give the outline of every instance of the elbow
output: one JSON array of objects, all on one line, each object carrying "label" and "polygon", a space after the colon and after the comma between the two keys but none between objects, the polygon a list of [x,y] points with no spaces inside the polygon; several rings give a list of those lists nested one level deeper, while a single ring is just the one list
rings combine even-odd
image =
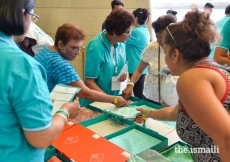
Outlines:
[{"label": "elbow", "polygon": [[29,142],[30,144],[31,145],[36,148],[40,149],[44,149],[49,147],[50,146],[52,142],[48,143],[44,142]]}]

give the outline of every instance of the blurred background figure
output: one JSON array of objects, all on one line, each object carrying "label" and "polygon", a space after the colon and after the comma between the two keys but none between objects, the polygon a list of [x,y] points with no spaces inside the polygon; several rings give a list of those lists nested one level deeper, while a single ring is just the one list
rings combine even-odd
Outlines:
[{"label": "blurred background figure", "polygon": [[[217,30],[219,34],[223,37],[224,40],[221,42],[221,46],[217,45],[217,47],[218,47],[216,52],[215,53],[216,47],[216,46],[212,48],[212,50],[208,58],[211,59],[213,59],[220,64],[230,64],[228,63],[229,59],[226,55],[229,49],[229,47],[227,47],[225,43],[225,45],[222,43],[226,41],[226,38],[228,42],[229,36],[225,34],[223,36],[223,30],[224,26],[226,29],[228,25],[226,25],[226,27],[225,25],[228,20],[229,20],[230,16],[230,5],[227,6],[226,6],[225,10],[225,14],[224,18],[223,18],[215,23],[216,30]],[[225,33],[227,31],[225,30],[224,30]],[[225,49],[226,47],[226,51]]]},{"label": "blurred background figure", "polygon": [[[130,36],[125,43],[126,45],[126,59],[128,62],[128,68],[129,78],[131,78],[134,72],[138,66],[141,60],[141,54],[144,49],[146,46],[150,41],[150,34],[147,27],[146,22],[148,21],[149,15],[150,14],[148,10],[143,8],[138,8],[132,12],[135,18],[135,23]],[[145,76],[147,73],[147,67],[142,73],[138,80],[134,85],[133,90],[134,96],[143,99],[143,90],[144,86]],[[130,82],[127,83],[130,84]]]},{"label": "blurred background figure", "polygon": [[223,28],[223,27],[228,19],[230,18],[230,3],[227,7],[226,5],[225,11],[225,15],[224,18],[223,18],[215,23],[216,27],[220,34],[221,34],[221,32]]},{"label": "blurred background figure", "polygon": [[198,10],[198,6],[196,4],[192,4],[190,7],[190,10],[193,11],[197,11]]},{"label": "blurred background figure", "polygon": [[204,12],[210,16],[211,16],[211,15],[213,11],[214,5],[213,4],[208,2],[208,4],[207,2],[204,6]]},{"label": "blurred background figure", "polygon": [[[124,5],[122,1],[118,0],[112,0],[111,3],[112,12],[115,11],[122,9],[123,9]],[[102,27],[102,32],[105,28],[105,24],[104,23],[106,22],[103,22]]]},{"label": "blurred background figure", "polygon": [[[150,42],[146,47],[144,50],[141,55],[141,61],[138,66],[131,78],[130,81],[133,84],[137,82],[139,78],[142,74],[144,70],[148,67],[148,73],[146,76],[146,81],[144,87],[143,96],[144,94],[144,99],[150,102],[157,104],[163,104],[163,100],[160,96],[160,88],[161,81],[163,77],[159,73],[162,68],[166,68],[167,66],[165,62],[165,52],[163,49],[163,40],[162,35],[164,31],[169,24],[174,23],[176,22],[176,18],[172,14],[168,14],[166,15],[160,16],[157,20],[152,23],[152,26],[156,34],[157,41]],[[127,99],[132,95],[132,91],[133,87],[131,84],[128,84],[126,88],[122,91],[122,94],[125,99]]]},{"label": "blurred background figure", "polygon": [[171,14],[175,16],[176,20],[177,20],[176,14],[177,16],[177,11],[175,11],[171,9],[169,10],[167,10],[166,14]]}]

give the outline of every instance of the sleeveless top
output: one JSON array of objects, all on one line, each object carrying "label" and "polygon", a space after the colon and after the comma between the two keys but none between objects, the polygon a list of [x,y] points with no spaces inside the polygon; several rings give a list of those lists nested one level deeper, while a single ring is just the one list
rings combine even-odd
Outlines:
[{"label": "sleeveless top", "polygon": [[[209,148],[211,152],[217,152],[218,148],[210,137],[198,127],[191,117],[189,116],[181,102],[179,100],[179,103],[176,126],[177,133],[180,138],[187,143],[190,144],[193,151],[192,155],[195,162],[219,162],[221,161],[218,153],[196,153],[197,148],[205,148],[205,150],[209,150]],[[222,75],[225,80],[226,84],[226,90],[221,102],[225,108],[228,112],[230,115],[230,94],[229,87],[230,79],[230,75],[228,71],[224,69],[211,66],[209,65],[199,64],[192,67],[195,68],[208,68],[216,71],[220,74]]]}]

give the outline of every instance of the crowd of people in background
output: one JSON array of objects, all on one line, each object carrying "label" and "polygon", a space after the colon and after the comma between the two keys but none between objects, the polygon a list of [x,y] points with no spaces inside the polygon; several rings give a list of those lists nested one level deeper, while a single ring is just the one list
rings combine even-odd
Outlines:
[{"label": "crowd of people in background", "polygon": [[[119,0],[113,0],[111,4],[112,10],[102,25],[102,31],[90,40],[87,46],[84,72],[85,82],[81,80],[76,70],[68,61],[74,60],[80,53],[85,37],[83,29],[74,24],[66,23],[57,28],[53,45],[51,39],[48,44],[39,46],[40,49],[36,52],[26,49],[25,46],[31,48],[38,43],[36,39],[25,37],[31,26],[31,22],[36,20],[40,17],[34,13],[35,0],[0,0],[0,67],[1,71],[0,76],[0,116],[1,120],[0,125],[0,161],[17,161],[20,155],[21,161],[43,161],[45,149],[59,136],[67,120],[74,118],[78,115],[82,105],[87,105],[95,101],[113,103],[118,107],[127,106],[127,101],[131,95],[159,105],[165,104],[160,95],[160,89],[162,78],[169,73],[174,76],[179,76],[176,87],[179,99],[178,103],[173,106],[167,106],[159,110],[147,110],[143,108],[136,109],[142,114],[136,120],[141,121],[143,114],[148,117],[159,120],[176,121],[176,127],[179,137],[192,147],[205,148],[210,149],[215,146],[219,147],[219,153],[193,153],[194,162],[225,162],[229,161],[230,133],[230,117],[230,93],[229,88],[230,74],[226,66],[230,66],[230,56],[228,57],[230,46],[230,5],[226,6],[224,18],[215,23],[210,18],[215,5],[207,2],[201,12],[195,4],[190,6],[190,10],[185,14],[183,20],[177,22],[177,11],[170,9],[151,23],[152,27],[155,32],[157,40],[151,41],[148,25],[150,12],[147,8],[137,8],[131,13],[124,9],[124,3]],[[80,100],[66,103],[52,117],[51,112],[53,107],[50,93],[56,84],[62,84],[80,87],[81,91],[77,94]],[[121,82],[128,81],[127,86],[119,96]],[[166,69],[165,75],[159,75],[162,70]],[[127,70],[123,67],[127,66]]]}]

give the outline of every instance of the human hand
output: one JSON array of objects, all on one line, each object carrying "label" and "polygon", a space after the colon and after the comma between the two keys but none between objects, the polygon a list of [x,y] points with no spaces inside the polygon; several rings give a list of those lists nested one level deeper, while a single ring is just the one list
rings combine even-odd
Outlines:
[{"label": "human hand", "polygon": [[127,85],[127,86],[122,92],[122,97],[123,95],[124,99],[128,100],[126,99],[129,99],[132,94],[133,86],[131,85]]},{"label": "human hand", "polygon": [[122,82],[126,80],[127,78],[127,73],[123,73],[118,79],[118,81]]},{"label": "human hand", "polygon": [[[141,115],[140,115],[142,119],[142,120],[146,120],[148,111],[144,108],[137,108],[136,110],[141,112]],[[139,120],[140,120],[140,119],[139,118]]]},{"label": "human hand", "polygon": [[78,115],[81,110],[79,102],[76,100],[75,100],[72,102],[63,104],[61,108],[62,109],[66,110],[69,114],[69,119],[73,119],[74,118]]},{"label": "human hand", "polygon": [[142,123],[143,121],[142,115],[138,115],[138,117],[137,115],[135,121],[138,123]]},{"label": "human hand", "polygon": [[118,100],[116,104],[115,103],[116,107],[128,106],[128,102],[122,97],[121,96],[117,96]]}]

